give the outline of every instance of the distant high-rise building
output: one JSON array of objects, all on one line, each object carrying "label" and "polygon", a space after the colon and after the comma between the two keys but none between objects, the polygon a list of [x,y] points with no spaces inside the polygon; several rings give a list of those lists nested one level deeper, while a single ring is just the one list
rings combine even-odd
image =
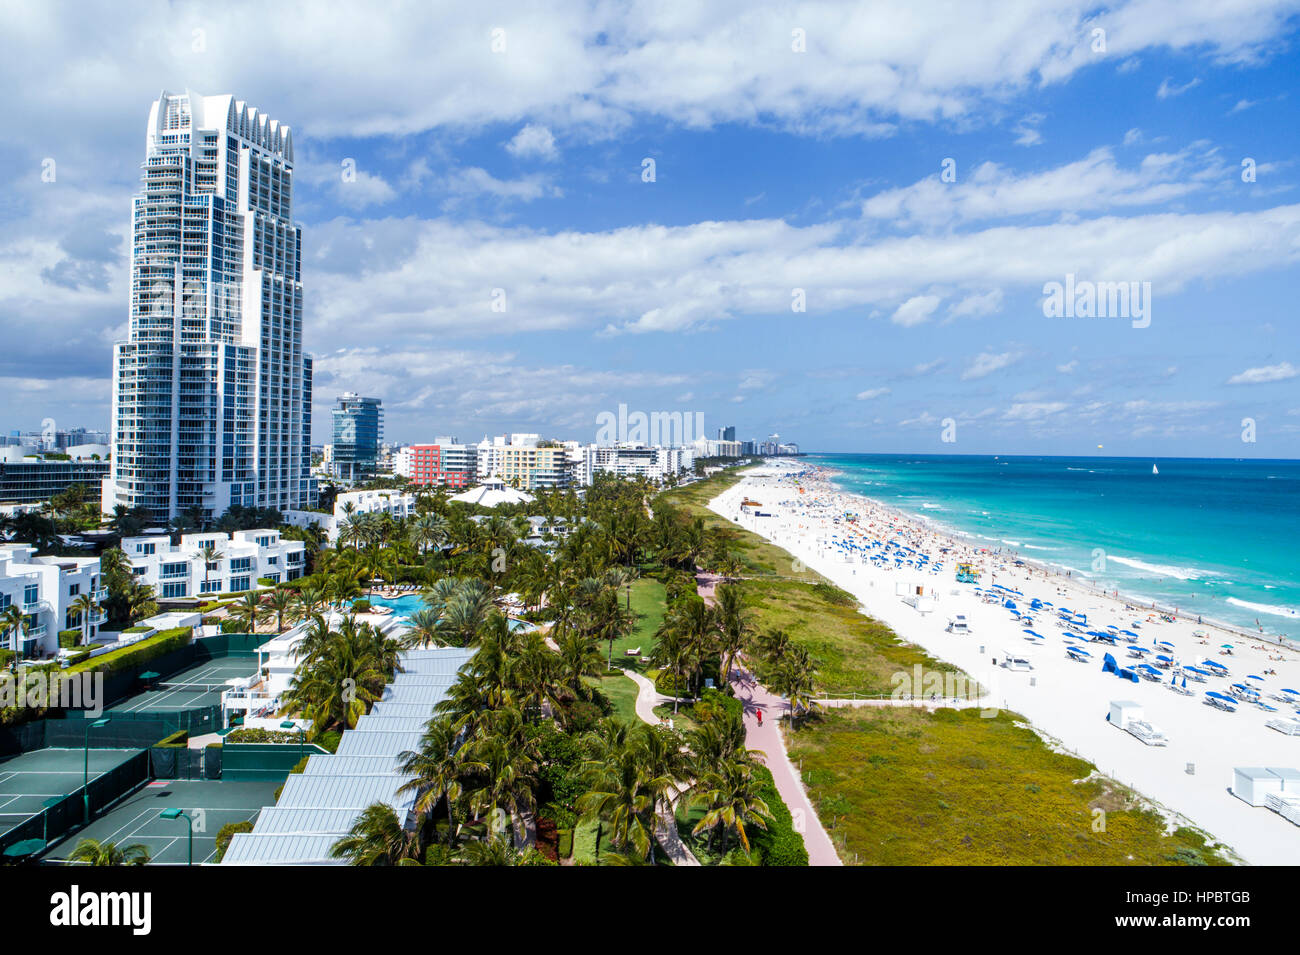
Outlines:
[{"label": "distant high-rise building", "polygon": [[736,440],[736,430],[735,426],[727,426],[718,428],[718,440],[731,442]]},{"label": "distant high-rise building", "polygon": [[337,399],[337,405],[333,412],[333,448],[332,473],[338,478],[353,479],[375,474],[378,466],[379,448],[382,437],[383,412],[381,399],[361,396],[346,392]]},{"label": "distant high-rise building", "polygon": [[314,506],[314,483],[310,477],[311,361],[302,352],[301,231],[292,222],[293,148],[290,129],[231,96],[163,92],[150,109],[141,189],[133,201],[132,281],[128,340],[114,345],[112,467],[102,506],[144,506],[161,522],[193,509],[212,519],[232,505],[293,509]]}]

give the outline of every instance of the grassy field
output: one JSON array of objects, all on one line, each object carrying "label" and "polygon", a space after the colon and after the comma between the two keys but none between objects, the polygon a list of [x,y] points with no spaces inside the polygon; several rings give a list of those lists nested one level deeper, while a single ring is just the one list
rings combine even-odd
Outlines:
[{"label": "grassy field", "polygon": [[1198,832],[1181,828],[1166,837],[1164,819],[1120,785],[1095,775],[1089,762],[1052,751],[1012,713],[986,719],[976,710],[835,710],[793,737],[789,755],[802,772],[818,812],[845,861],[876,865],[1128,865],[1223,864]]},{"label": "grassy field", "polygon": [[716,532],[727,541],[727,547],[740,557],[743,577],[774,577],[816,582],[826,580],[821,575],[801,564],[797,564],[787,552],[755,534],[742,529],[708,509],[708,502],[740,480],[744,469],[728,471],[697,483],[661,494],[659,498],[682,508],[693,517],[702,517],[706,526]]},{"label": "grassy field", "polygon": [[[792,759],[801,765],[809,794],[846,863],[894,865],[943,864],[1220,864],[1222,860],[1199,832],[1182,828],[1167,836],[1163,819],[1123,786],[1097,775],[1087,761],[1055,753],[1013,713],[986,720],[975,711],[834,710],[809,720],[787,741]],[[928,670],[957,672],[955,667],[936,661],[918,647],[903,644],[890,628],[837,601],[810,570],[801,581],[779,573],[755,573],[750,569],[741,583],[760,632],[783,629],[816,658],[820,690],[828,695],[887,694],[893,689],[891,675],[919,664]],[[780,568],[789,558],[785,552],[748,532],[727,524],[748,568]],[[712,522],[727,523],[707,511],[707,502],[739,478],[730,473],[670,494],[680,505]],[[1104,819],[1104,830],[1093,830],[1097,819]]]}]

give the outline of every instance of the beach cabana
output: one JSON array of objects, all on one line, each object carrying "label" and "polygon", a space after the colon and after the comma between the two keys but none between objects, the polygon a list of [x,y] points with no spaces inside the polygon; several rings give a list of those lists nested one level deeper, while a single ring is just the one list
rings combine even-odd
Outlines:
[{"label": "beach cabana", "polygon": [[1265,767],[1234,767],[1233,774],[1232,794],[1253,806],[1264,806],[1266,794],[1283,792],[1284,779]]}]

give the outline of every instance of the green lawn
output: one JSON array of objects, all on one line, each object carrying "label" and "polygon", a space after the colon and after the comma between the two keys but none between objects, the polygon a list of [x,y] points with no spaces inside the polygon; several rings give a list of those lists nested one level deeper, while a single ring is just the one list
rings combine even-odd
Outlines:
[{"label": "green lawn", "polygon": [[793,641],[806,647],[818,664],[818,681],[821,692],[836,696],[890,694],[894,687],[892,675],[920,664],[928,671],[957,672],[957,668],[933,658],[916,646],[903,644],[889,627],[860,613],[855,607],[835,603],[806,584],[793,581],[771,580],[745,580],[741,585],[760,633],[783,629]]},{"label": "green lawn", "polygon": [[[637,685],[628,677],[620,673],[609,675],[600,679],[598,685],[600,689],[610,701],[613,706],[613,717],[630,725],[634,725],[638,720],[635,710],[635,702],[637,694]],[[592,680],[588,682],[596,683],[598,681]]]},{"label": "green lawn", "polygon": [[788,578],[813,582],[825,581],[821,575],[794,560],[785,550],[719,516],[707,507],[709,501],[740,480],[743,469],[731,470],[686,487],[665,492],[655,499],[667,501],[681,508],[693,517],[702,517],[706,527],[710,528],[726,541],[727,548],[738,554],[742,565],[741,574],[745,577],[767,577]]},{"label": "green lawn", "polygon": [[[642,655],[648,655],[655,644],[654,635],[662,622],[666,607],[666,591],[662,582],[644,575],[633,582],[631,590],[631,608],[637,618],[635,627],[628,636],[615,641],[613,647],[613,667],[621,669],[626,668],[641,672],[649,665],[640,663],[638,658],[624,655],[626,650],[639,647]],[[608,657],[609,647],[607,643],[602,645],[602,649]]]},{"label": "green lawn", "polygon": [[1108,779],[1091,777],[1094,767],[1084,760],[1052,751],[1014,713],[982,718],[977,710],[860,709],[831,711],[816,725],[793,735],[790,757],[801,769],[812,801],[845,862],[878,865],[1130,865],[1223,864],[1198,832],[1182,828],[1166,837],[1163,817],[1143,808],[1132,792]]}]

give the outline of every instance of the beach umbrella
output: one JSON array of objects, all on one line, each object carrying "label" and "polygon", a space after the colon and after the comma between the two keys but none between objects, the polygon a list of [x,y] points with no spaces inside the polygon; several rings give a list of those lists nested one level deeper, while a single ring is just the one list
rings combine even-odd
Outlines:
[{"label": "beach umbrella", "polygon": [[1249,679],[1255,680],[1263,682],[1263,677],[1256,675],[1251,674],[1246,677]]},{"label": "beach umbrella", "polygon": [[1045,639],[1043,636],[1030,629],[1024,629],[1023,632],[1028,634],[1038,639]]},{"label": "beach umbrella", "polygon": [[1228,649],[1232,649],[1234,645],[1225,643],[1226,644],[1221,644],[1221,648]]},{"label": "beach umbrella", "polygon": [[1282,688],[1282,692],[1296,695],[1300,695],[1300,691],[1288,688]]}]

